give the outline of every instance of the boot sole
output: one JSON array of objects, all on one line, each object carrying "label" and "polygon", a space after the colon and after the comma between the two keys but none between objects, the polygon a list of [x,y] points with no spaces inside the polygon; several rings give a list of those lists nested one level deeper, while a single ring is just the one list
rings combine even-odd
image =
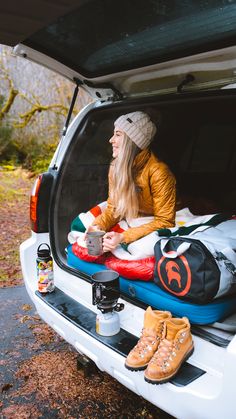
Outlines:
[{"label": "boot sole", "polygon": [[144,376],[144,380],[149,383],[152,384],[162,384],[170,381],[170,379],[176,376],[183,363],[192,355],[194,351],[194,347],[192,347],[188,353],[187,353],[185,357],[182,361],[177,370],[172,374],[167,377],[157,380],[159,379],[151,379]]},{"label": "boot sole", "polygon": [[148,364],[148,362],[146,365],[138,367],[134,367],[130,366],[129,365],[125,363],[125,366],[128,370],[133,371],[141,371],[145,370]]}]

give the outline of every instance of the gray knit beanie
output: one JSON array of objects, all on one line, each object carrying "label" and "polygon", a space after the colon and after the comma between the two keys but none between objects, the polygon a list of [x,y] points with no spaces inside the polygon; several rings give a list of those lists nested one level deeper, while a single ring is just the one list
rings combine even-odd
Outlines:
[{"label": "gray knit beanie", "polygon": [[156,132],[156,127],[154,123],[150,119],[149,115],[145,113],[140,111],[135,111],[137,112],[132,112],[121,116],[114,122],[115,128],[119,128],[126,133],[131,140],[142,150],[149,146]]}]

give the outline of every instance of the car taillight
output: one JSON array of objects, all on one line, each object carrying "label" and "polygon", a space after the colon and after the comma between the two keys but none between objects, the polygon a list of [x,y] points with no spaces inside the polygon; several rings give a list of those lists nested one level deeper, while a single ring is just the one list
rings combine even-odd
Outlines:
[{"label": "car taillight", "polygon": [[30,201],[30,214],[31,228],[34,232],[38,232],[37,213],[38,196],[42,179],[42,175],[39,175],[35,182],[33,187],[32,190]]},{"label": "car taillight", "polygon": [[51,190],[53,182],[53,178],[52,173],[46,172],[40,175],[39,175],[34,184],[31,195],[30,204],[30,215],[31,229],[37,233],[48,232],[49,209],[50,205]]}]

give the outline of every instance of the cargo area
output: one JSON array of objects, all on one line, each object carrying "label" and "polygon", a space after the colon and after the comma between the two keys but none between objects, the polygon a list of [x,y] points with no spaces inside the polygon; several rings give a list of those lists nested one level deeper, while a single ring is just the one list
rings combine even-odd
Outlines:
[{"label": "cargo area", "polygon": [[108,141],[113,131],[113,122],[119,115],[134,110],[141,110],[149,113],[158,128],[156,136],[151,147],[158,157],[167,163],[177,178],[177,192],[178,198],[177,209],[188,207],[193,214],[209,214],[234,211],[236,206],[236,188],[235,184],[236,170],[236,131],[234,91],[225,91],[216,94],[191,95],[191,100],[186,94],[171,100],[166,98],[140,104],[136,101],[125,106],[117,104],[102,107],[89,113],[86,121],[78,127],[77,132],[71,142],[64,161],[57,178],[55,198],[51,209],[53,216],[51,225],[57,257],[66,267],[66,258],[65,249],[68,244],[67,237],[72,220],[81,212],[86,211],[107,198],[107,177],[109,165],[111,158],[111,147]]},{"label": "cargo area", "polygon": [[[149,114],[158,127],[157,133],[151,147],[158,157],[167,163],[177,178],[177,210],[188,207],[192,213],[197,215],[221,213],[235,213],[236,208],[236,125],[234,112],[235,104],[234,91],[225,90],[218,93],[208,93],[191,95],[191,99],[187,94],[171,99],[164,97],[155,101],[150,99],[141,105],[137,101],[127,105],[111,104],[91,110],[87,115],[87,119],[83,119],[71,141],[57,177],[54,202],[51,207],[51,229],[50,233],[56,261],[62,269],[90,282],[90,266],[82,269],[73,256],[68,258],[74,263],[68,263],[67,247],[69,243],[67,238],[72,220],[80,213],[86,211],[107,199],[107,178],[109,166],[111,159],[111,146],[108,140],[112,136],[114,120],[120,115],[133,110],[141,110]],[[139,297],[139,292],[144,295],[139,281],[135,281],[138,287],[134,291],[132,281],[123,284],[123,297],[140,306],[145,308],[145,303],[153,305],[156,297],[150,299]],[[229,334],[222,334],[215,329],[209,334],[196,329],[197,334],[217,344],[218,337],[226,340],[221,346],[226,346],[234,334],[234,325]],[[203,321],[189,311],[182,312],[195,324],[212,324],[215,320],[208,320],[208,305],[204,305],[206,316],[202,310]],[[232,308],[223,314],[222,318],[232,313]],[[151,283],[147,292],[152,293]],[[234,306],[234,295],[230,304]],[[198,307],[191,308],[198,313]],[[178,307],[175,315],[179,315]]]}]

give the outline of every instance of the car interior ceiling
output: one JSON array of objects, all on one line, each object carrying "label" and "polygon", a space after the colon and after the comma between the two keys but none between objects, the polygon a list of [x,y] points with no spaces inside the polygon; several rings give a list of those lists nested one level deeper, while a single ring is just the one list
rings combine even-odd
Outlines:
[{"label": "car interior ceiling", "polygon": [[168,101],[164,100],[141,105],[136,102],[132,107],[125,105],[115,105],[91,111],[86,121],[80,126],[70,146],[59,176],[54,214],[54,234],[56,247],[61,258],[65,261],[65,248],[67,244],[67,236],[72,220],[81,212],[85,212],[107,198],[107,177],[109,165],[111,158],[111,147],[108,141],[112,133],[114,120],[120,115],[135,110],[143,110],[149,114],[158,127],[156,137],[152,144],[152,149],[157,156],[168,164],[177,178],[178,209],[188,206],[194,214],[204,214],[227,211],[236,211],[236,133],[235,102],[231,95],[224,99],[215,97],[194,100]]}]

